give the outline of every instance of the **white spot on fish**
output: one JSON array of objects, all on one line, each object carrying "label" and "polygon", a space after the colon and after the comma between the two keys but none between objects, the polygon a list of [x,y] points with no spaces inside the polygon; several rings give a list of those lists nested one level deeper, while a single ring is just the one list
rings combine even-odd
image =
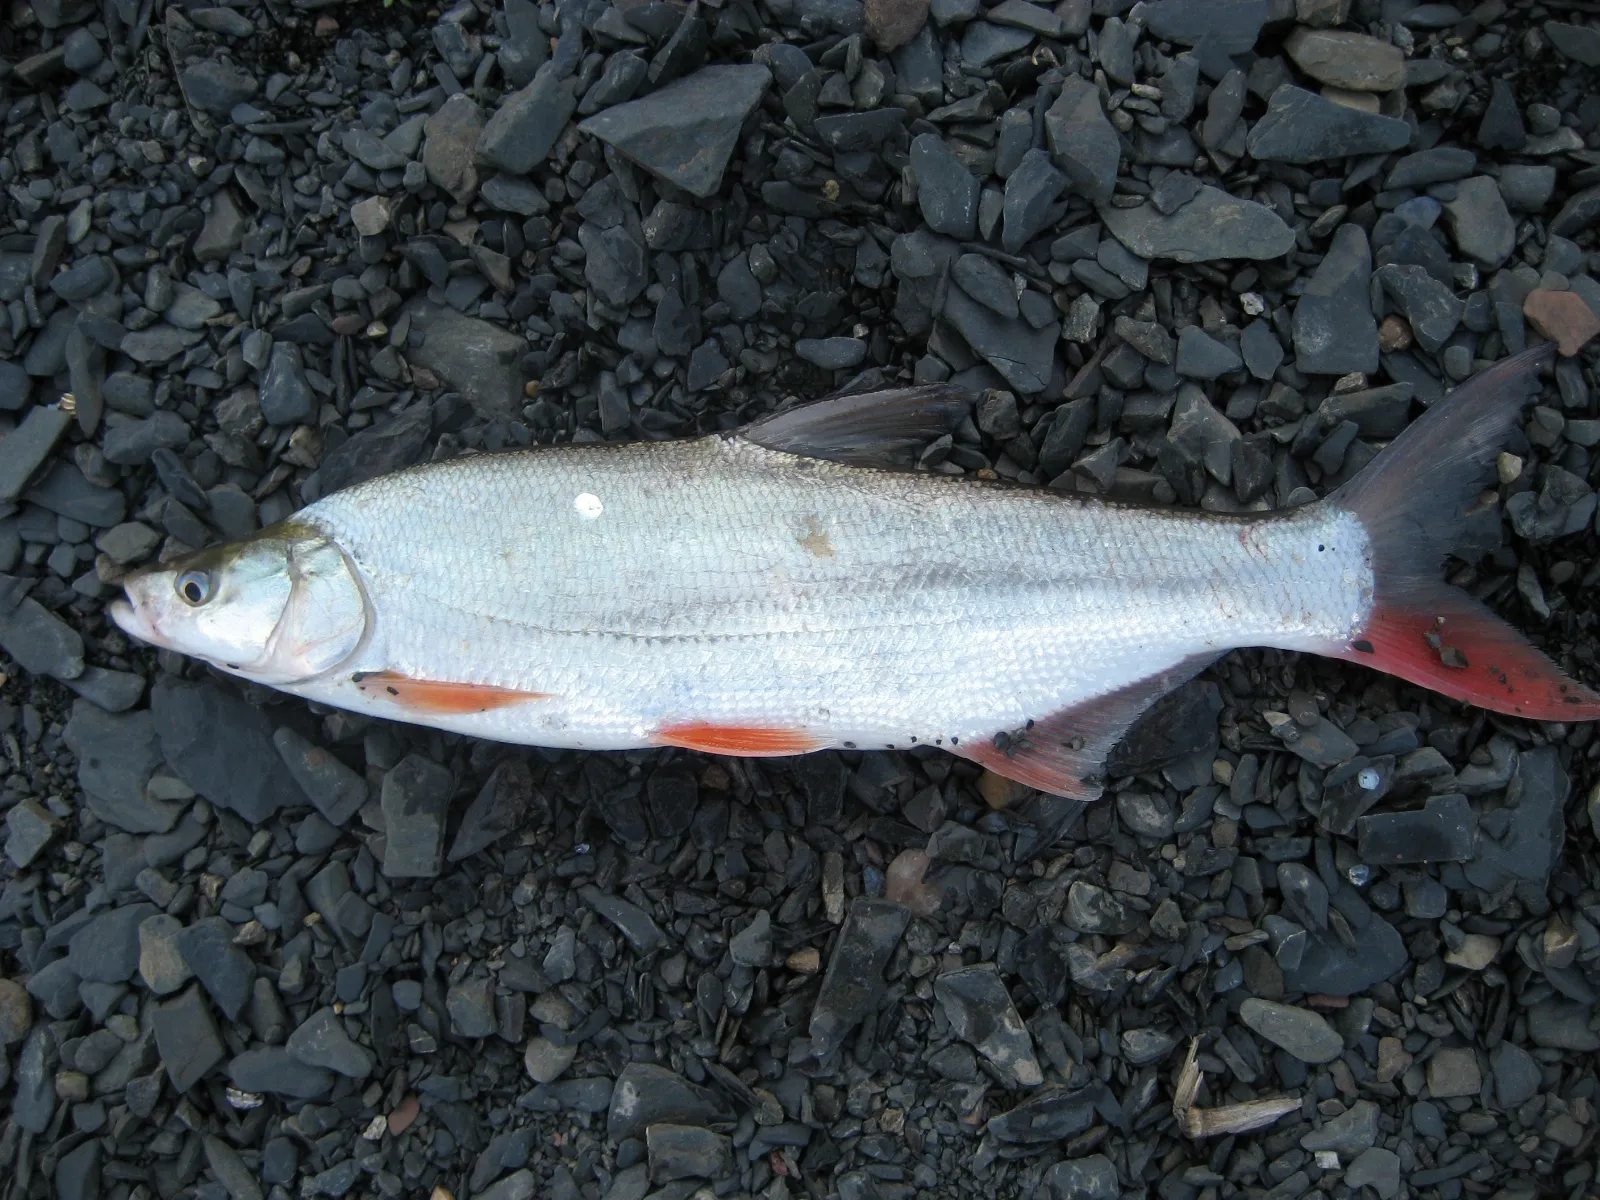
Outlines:
[{"label": "white spot on fish", "polygon": [[574,501],[574,508],[581,519],[588,520],[597,519],[604,511],[603,503],[596,495],[586,492],[578,495]]}]

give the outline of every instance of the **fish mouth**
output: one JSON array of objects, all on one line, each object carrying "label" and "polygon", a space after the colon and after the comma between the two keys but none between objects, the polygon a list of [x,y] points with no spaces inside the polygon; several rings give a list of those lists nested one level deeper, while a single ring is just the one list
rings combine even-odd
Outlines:
[{"label": "fish mouth", "polygon": [[130,597],[115,599],[109,607],[109,614],[116,625],[129,635],[149,644],[162,648],[169,648],[164,640],[156,631],[152,623],[132,602]]}]

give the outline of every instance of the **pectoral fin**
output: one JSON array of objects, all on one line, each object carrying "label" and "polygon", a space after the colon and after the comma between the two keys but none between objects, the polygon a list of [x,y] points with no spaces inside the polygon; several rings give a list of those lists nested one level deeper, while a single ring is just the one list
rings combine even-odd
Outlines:
[{"label": "pectoral fin", "polygon": [[422,716],[463,715],[493,710],[524,702],[551,699],[550,694],[512,689],[486,684],[414,678],[391,670],[360,673],[352,679],[358,691],[369,697],[387,700],[407,712]]},{"label": "pectoral fin", "polygon": [[1165,671],[1057,713],[1030,721],[1020,729],[998,732],[989,738],[952,747],[952,752],[976,762],[996,774],[1041,791],[1080,800],[1096,800],[1102,793],[1106,759],[1132,724],[1150,705],[1215,661],[1217,654],[1189,657]]}]

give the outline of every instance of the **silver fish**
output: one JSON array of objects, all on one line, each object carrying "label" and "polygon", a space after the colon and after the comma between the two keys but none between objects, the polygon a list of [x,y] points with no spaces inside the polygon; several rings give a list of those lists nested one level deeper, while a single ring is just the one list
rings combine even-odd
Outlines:
[{"label": "silver fish", "polygon": [[1033,787],[1077,797],[1097,796],[1106,753],[1148,704],[1231,648],[1267,646],[1350,659],[1501,712],[1558,720],[1600,718],[1600,697],[1566,677],[1500,619],[1438,578],[1455,522],[1490,477],[1485,473],[1549,348],[1505,360],[1432,408],[1356,478],[1322,503],[1247,517],[1134,507],[1064,493],[862,465],[943,430],[971,398],[948,387],[849,397],[790,410],[735,433],[664,443],[556,447],[462,457],[385,475],[316,501],[277,528],[129,578],[112,614],[126,632],[260,683],[338,707],[508,742],[593,749],[676,746],[743,756],[938,745]]}]

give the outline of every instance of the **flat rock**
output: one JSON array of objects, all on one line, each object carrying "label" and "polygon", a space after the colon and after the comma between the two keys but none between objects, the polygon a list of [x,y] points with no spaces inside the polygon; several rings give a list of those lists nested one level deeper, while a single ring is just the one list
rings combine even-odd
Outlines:
[{"label": "flat rock", "polygon": [[183,931],[183,924],[178,918],[164,913],[159,913],[146,917],[138,928],[139,947],[138,975],[150,990],[161,997],[177,991],[192,978],[193,973],[186,962],[178,945],[178,935]]},{"label": "flat rock", "polygon": [[139,965],[139,927],[141,922],[159,911],[149,904],[137,903],[111,909],[92,918],[74,934],[68,946],[67,964],[81,980],[122,984],[134,977]]},{"label": "flat rock", "polygon": [[973,351],[987,361],[1019,394],[1030,395],[1044,391],[1049,383],[1054,366],[1054,348],[1059,336],[1059,323],[1052,323],[1039,330],[1021,319],[1008,320],[968,296],[962,289],[949,290],[943,315]]},{"label": "flat rock", "polygon": [[1511,216],[1497,182],[1489,176],[1479,175],[1456,183],[1456,197],[1444,203],[1444,215],[1458,247],[1462,253],[1486,268],[1497,268],[1509,258],[1516,245],[1516,220]]},{"label": "flat rock", "polygon": [[1318,1064],[1332,1061],[1343,1053],[1344,1045],[1342,1036],[1320,1015],[1307,1009],[1252,997],[1244,1001],[1240,1008],[1240,1018],[1247,1026],[1267,1040],[1303,1062]]},{"label": "flat rock", "polygon": [[1373,917],[1365,927],[1357,931],[1357,947],[1348,947],[1332,932],[1311,931],[1301,960],[1295,967],[1284,971],[1284,987],[1303,993],[1348,996],[1360,992],[1393,976],[1407,965],[1409,959],[1404,942],[1395,927],[1381,918]]},{"label": "flat rock", "polygon": [[930,0],[866,0],[864,7],[865,31],[879,49],[886,52],[894,50],[910,41],[919,31],[927,20]]},{"label": "flat rock", "polygon": [[1114,1163],[1107,1156],[1098,1154],[1055,1163],[1045,1173],[1041,1182],[1045,1200],[1117,1200],[1122,1193],[1118,1174]]},{"label": "flat rock", "polygon": [[1225,259],[1272,259],[1288,253],[1294,246],[1294,231],[1271,209],[1252,201],[1239,199],[1206,184],[1199,189],[1194,199],[1171,214],[1162,214],[1155,206],[1147,203],[1134,208],[1101,207],[1100,215],[1108,230],[1130,251],[1144,259],[1167,258],[1186,263]]},{"label": "flat rock", "polygon": [[852,903],[838,937],[809,1020],[809,1032],[817,1057],[824,1057],[840,1046],[851,1029],[876,1007],[885,969],[911,917],[906,907],[887,902],[858,899]]},{"label": "flat rock", "polygon": [[0,440],[0,501],[12,503],[21,495],[34,475],[50,455],[59,440],[73,422],[73,415],[56,405],[38,405],[29,409],[21,424],[10,434]]},{"label": "flat rock", "polygon": [[1544,23],[1543,30],[1550,42],[1564,57],[1588,67],[1600,67],[1600,28],[1551,20]]},{"label": "flat rock", "polygon": [[992,966],[975,966],[939,975],[934,979],[934,992],[955,1034],[971,1044],[1003,1075],[1019,1087],[1038,1086],[1044,1079],[1034,1053],[1030,1036],[1014,1006],[1004,984]]},{"label": "flat rock", "polygon": [[924,220],[934,232],[968,240],[975,235],[980,184],[941,136],[926,132],[913,139],[910,149],[910,163],[917,180],[917,197]]},{"label": "flat rock", "polygon": [[335,1074],[325,1069],[304,1064],[292,1057],[285,1048],[273,1046],[248,1050],[234,1057],[228,1064],[229,1079],[235,1087],[248,1092],[262,1092],[297,1099],[316,1099],[334,1088]]},{"label": "flat rock", "polygon": [[1600,319],[1576,292],[1534,288],[1523,302],[1523,311],[1528,320],[1542,336],[1557,343],[1559,353],[1565,357],[1573,357],[1600,332]]},{"label": "flat rock", "polygon": [[612,1092],[607,1120],[607,1136],[615,1142],[644,1134],[648,1127],[656,1124],[707,1125],[731,1119],[731,1112],[718,1094],[691,1082],[671,1070],[650,1064],[632,1062],[623,1069]]},{"label": "flat rock", "polygon": [[1422,810],[1365,815],[1357,819],[1358,843],[1362,861],[1374,865],[1435,862],[1466,862],[1473,857],[1476,847],[1477,822],[1465,795],[1430,796]]},{"label": "flat rock", "polygon": [[1045,127],[1050,156],[1054,164],[1066,175],[1073,192],[1097,204],[1108,203],[1114,189],[1121,153],[1121,140],[1104,112],[1098,89],[1091,83],[1073,74],[1063,83],[1061,92],[1046,113]]},{"label": "flat rock", "polygon": [[716,194],[744,122],[755,108],[772,78],[767,68],[759,65],[712,65],[638,100],[630,101],[591,116],[579,124],[580,131],[599,138],[653,174],[703,199]]},{"label": "flat rock", "polygon": [[272,744],[270,723],[261,711],[234,694],[210,683],[187,683],[163,676],[151,690],[151,708],[163,753],[174,774],[213,803],[232,810],[251,823],[262,823],[284,806],[305,803],[304,796]]},{"label": "flat rock", "polygon": [[364,779],[330,752],[315,745],[290,728],[282,727],[274,732],[272,740],[286,768],[321,815],[332,824],[338,826],[347,822],[366,801],[369,791]]},{"label": "flat rock", "polygon": [[1287,83],[1272,93],[1266,114],[1253,126],[1245,142],[1250,155],[1259,161],[1279,161],[1304,164],[1349,156],[1382,153],[1404,148],[1411,140],[1411,126],[1403,120],[1361,112]]},{"label": "flat rock", "polygon": [[173,1088],[181,1096],[224,1060],[226,1050],[200,986],[195,984],[174,998],[152,1005],[152,1018],[157,1048]]},{"label": "flat rock", "polygon": [[424,333],[424,343],[408,351],[411,361],[428,369],[458,391],[485,417],[506,416],[518,412],[524,402],[521,360],[527,349],[527,341],[498,326],[427,300],[417,300],[408,307],[414,330]]},{"label": "flat rock", "polygon": [[1297,303],[1292,324],[1297,366],[1305,372],[1340,375],[1355,371],[1376,372],[1379,359],[1378,331],[1368,298],[1372,263],[1366,232],[1357,223],[1345,223],[1337,229],[1328,250]]},{"label": "flat rock", "polygon": [[441,867],[446,816],[454,784],[449,770],[418,754],[409,754],[385,775],[380,791],[380,801],[384,815],[386,836],[383,872],[389,878],[430,878],[437,875]]},{"label": "flat rock", "polygon": [[255,973],[249,955],[233,944],[234,928],[224,917],[216,916],[194,922],[177,935],[177,946],[187,965],[221,1011],[231,1021],[237,1018],[249,997]]},{"label": "flat rock", "polygon": [[1008,253],[1016,254],[1045,228],[1051,208],[1068,184],[1067,177],[1053,166],[1049,155],[1043,149],[1035,148],[1027,151],[1016,168],[1007,179],[1004,191],[1002,248]]},{"label": "flat rock", "polygon": [[1152,38],[1190,46],[1211,48],[1226,56],[1242,54],[1252,49],[1271,11],[1269,0],[1155,0],[1145,6],[1144,24]]},{"label": "flat rock", "polygon": [[1437,352],[1457,329],[1465,306],[1449,288],[1433,277],[1424,267],[1391,263],[1378,269],[1373,276],[1405,316],[1418,345],[1431,352]]},{"label": "flat rock", "polygon": [[131,834],[164,833],[172,829],[183,809],[182,803],[149,797],[145,786],[163,761],[155,720],[149,711],[112,715],[83,699],[74,703],[73,714],[63,732],[63,739],[77,758],[78,781],[90,810],[112,827]]},{"label": "flat rock", "polygon": [[560,77],[555,63],[547,63],[537,71],[531,83],[503,99],[499,107],[483,126],[476,147],[477,157],[489,165],[513,175],[526,175],[546,159],[576,107],[574,80]]},{"label": "flat rock", "polygon": [[1372,92],[1388,92],[1406,86],[1405,54],[1394,44],[1368,35],[1346,30],[1296,28],[1295,29],[1285,41],[1284,48],[1300,69],[1321,83],[1341,88]]},{"label": "flat rock", "polygon": [[[421,160],[430,181],[447,192],[460,204],[469,204],[478,190],[479,178],[475,157],[486,124],[480,107],[463,92],[448,99],[440,109],[428,117],[424,126]],[[366,204],[383,198],[374,197],[360,203]],[[365,236],[375,236],[363,230]]]},{"label": "flat rock", "polygon": [[324,1007],[315,1011],[290,1034],[285,1047],[294,1060],[311,1067],[323,1068],[353,1079],[365,1079],[371,1075],[375,1064],[372,1054],[350,1037],[342,1022],[331,1007]]},{"label": "flat rock", "polygon": [[629,901],[603,892],[591,885],[580,890],[580,897],[600,915],[617,927],[633,948],[640,954],[648,954],[661,946],[665,935],[645,911]]},{"label": "flat rock", "polygon": [[650,1125],[645,1130],[650,1180],[659,1185],[682,1179],[700,1179],[717,1180],[729,1175],[733,1169],[733,1151],[731,1139],[707,1129],[681,1124],[658,1123]]},{"label": "flat rock", "polygon": [[454,862],[481,851],[521,828],[534,792],[533,778],[526,761],[513,757],[498,763],[475,798],[463,814],[447,857]]},{"label": "flat rock", "polygon": [[220,117],[227,117],[234,107],[254,96],[258,85],[254,76],[221,59],[205,59],[186,66],[180,76],[181,87],[188,102],[197,108]]}]

